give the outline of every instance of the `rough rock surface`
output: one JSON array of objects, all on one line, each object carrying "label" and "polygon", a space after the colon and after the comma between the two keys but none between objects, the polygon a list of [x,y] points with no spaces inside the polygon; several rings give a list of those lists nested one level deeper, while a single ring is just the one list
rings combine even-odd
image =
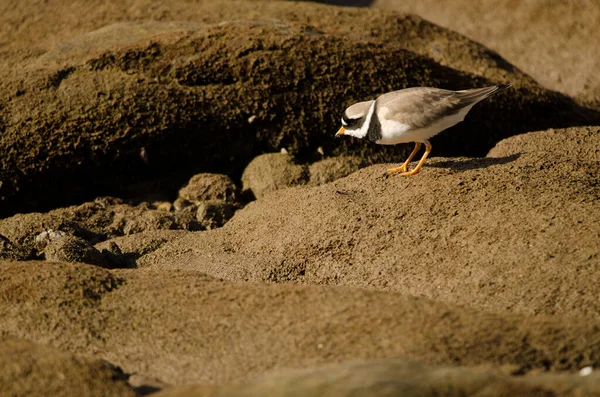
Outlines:
[{"label": "rough rock surface", "polygon": [[[373,10],[360,10],[291,2],[201,2],[192,6],[185,0],[167,2],[131,0],[118,3],[97,0],[84,4],[61,3],[53,7],[11,2],[2,17],[11,44],[0,49],[0,95],[0,179],[1,216],[79,202],[100,195],[116,195],[132,183],[171,177],[172,182],[182,182],[198,171],[223,172],[237,176],[250,159],[260,153],[286,148],[302,158],[322,146],[327,155],[354,153],[370,161],[394,159],[406,149],[401,146],[381,148],[350,140],[340,143],[332,139],[343,107],[394,89],[418,85],[461,88],[511,81],[515,87],[480,104],[467,121],[438,137],[438,155],[483,154],[501,138],[525,131],[585,124],[599,117],[583,110],[566,97],[540,88],[533,80],[484,47],[413,16]],[[383,64],[387,73],[380,73]]]},{"label": "rough rock surface", "polygon": [[304,367],[347,360],[406,357],[432,364],[457,365],[512,365],[521,373],[532,369],[578,371],[582,366],[600,366],[600,324],[596,318],[563,318],[543,315],[528,316],[504,312],[487,312],[395,293],[331,287],[242,283],[218,280],[195,271],[109,270],[87,265],[38,262],[0,263],[0,305],[3,309],[3,319],[0,323],[0,336],[9,335],[45,343],[76,354],[100,357],[121,367],[127,373],[141,373],[173,385],[238,383],[271,370]]},{"label": "rough rock surface", "polygon": [[[20,338],[16,350],[0,341],[0,393],[19,394],[28,387],[62,395],[111,394],[151,393],[160,389],[172,396],[241,396],[289,394],[357,394],[352,385],[361,384],[361,394],[398,391],[448,395],[598,395],[600,356],[600,184],[600,120],[596,111],[582,107],[595,96],[595,43],[581,44],[596,31],[577,32],[596,16],[596,8],[574,12],[580,3],[542,6],[547,0],[494,4],[497,13],[456,0],[463,12],[452,24],[480,15],[472,25],[506,32],[509,59],[565,92],[578,92],[576,99],[548,90],[493,51],[453,31],[410,15],[376,9],[339,8],[305,2],[222,0],[80,0],[0,1],[0,218],[0,250],[0,338]],[[421,84],[454,89],[509,82],[515,86],[477,105],[463,123],[433,138],[433,159],[414,177],[385,177],[385,170],[402,162],[412,146],[385,147],[354,139],[334,139],[342,110],[349,104],[395,89]],[[273,153],[289,169],[302,170],[301,185],[288,189],[289,179],[239,211],[244,202],[235,190],[246,166],[261,153]],[[253,174],[260,183],[286,174],[271,164]],[[541,48],[512,47],[520,35]],[[65,254],[65,242],[76,248],[73,256]],[[99,253],[109,269],[84,263],[100,263]],[[503,18],[509,5],[517,12]],[[513,26],[525,21],[523,32]]]},{"label": "rough rock surface", "polygon": [[221,229],[207,233],[189,234],[139,259],[138,264],[159,269],[192,269],[236,281],[264,281],[343,285],[399,291],[403,293],[494,310],[557,314],[568,316],[588,315],[594,317],[600,315],[600,304],[596,298],[600,293],[598,226],[600,222],[600,194],[597,177],[600,173],[600,127],[542,131],[513,137],[499,143],[487,158],[432,159],[415,177],[385,177],[385,170],[393,164],[371,166],[335,182],[317,187],[282,190],[248,205]]},{"label": "rough rock surface", "polygon": [[230,219],[232,218],[236,210],[236,206],[222,201],[205,201],[198,204],[196,212],[196,219],[200,225],[206,229],[213,229],[221,227]]},{"label": "rough rock surface", "polygon": [[266,375],[241,385],[231,386],[210,390],[204,387],[175,388],[158,393],[155,397],[198,397],[203,396],[226,397],[260,397],[264,396],[277,397],[303,396],[310,397],[324,396],[333,397],[388,397],[392,396],[413,397],[436,396],[485,396],[489,397],[512,396],[596,396],[600,395],[600,375],[584,378],[576,375],[566,376],[562,375],[521,377],[509,377],[483,370],[446,367],[434,367],[403,359],[388,359],[386,360],[360,361],[347,362],[297,371],[286,371]]},{"label": "rough rock surface", "polygon": [[235,185],[231,179],[227,175],[202,173],[193,176],[190,180],[187,185],[180,189],[179,194],[179,198],[192,202],[213,201],[223,201],[232,204],[237,204],[239,198],[239,194]]},{"label": "rough rock surface", "polygon": [[120,258],[126,266],[122,267],[137,267],[137,259],[142,256],[154,251],[167,242],[183,236],[187,232],[183,230],[156,230],[152,231],[142,232],[124,236],[112,238],[103,242],[96,244],[94,247],[104,253],[117,251],[116,256]]},{"label": "rough rock surface", "polygon": [[12,243],[9,239],[1,235],[0,236],[0,260],[22,260],[33,259],[28,256],[26,251],[21,247]]},{"label": "rough rock surface", "polygon": [[255,198],[259,198],[271,192],[285,188],[304,184],[308,182],[309,178],[309,173],[308,166],[304,165],[296,164],[292,156],[284,153],[268,153],[256,157],[247,166],[242,175],[242,188],[244,193],[251,193]]},{"label": "rough rock surface", "polygon": [[335,180],[346,176],[356,171],[364,166],[364,159],[354,156],[339,156],[335,157],[327,158],[313,163],[309,165],[310,181],[309,181],[311,185],[319,185],[331,182]]},{"label": "rough rock surface", "polygon": [[0,233],[13,243],[22,246],[27,258],[35,258],[42,252],[50,240],[68,235],[81,238],[93,244],[115,237],[148,231],[171,229],[197,230],[201,228],[195,218],[195,214],[181,213],[170,213],[149,208],[146,204],[135,206],[124,204],[121,200],[109,198],[103,198],[81,205],[58,209],[45,213],[36,213],[20,214],[0,220]]},{"label": "rough rock surface", "polygon": [[48,244],[44,251],[45,259],[50,262],[80,262],[105,267],[112,267],[103,256],[102,253],[92,246],[85,240],[74,236],[73,236],[65,236],[65,237],[54,240]]},{"label": "rough rock surface", "polygon": [[123,372],[103,361],[83,359],[66,352],[60,351],[50,347],[12,338],[0,338],[0,397],[29,396],[36,396],[61,397],[65,396],[100,397],[108,396],[123,397],[132,397],[136,395],[133,389],[128,386]]},{"label": "rough rock surface", "polygon": [[387,0],[374,0],[370,6],[388,10],[415,13],[430,21],[458,32],[502,54],[504,58],[530,75],[543,85],[571,96],[595,102],[600,109],[600,79],[597,72],[600,67],[600,45],[597,38],[600,34],[600,3],[594,0],[582,0],[557,2],[546,0],[512,1],[502,1],[486,0],[474,2],[467,0],[454,0],[450,3],[443,0],[405,0],[401,1]]}]

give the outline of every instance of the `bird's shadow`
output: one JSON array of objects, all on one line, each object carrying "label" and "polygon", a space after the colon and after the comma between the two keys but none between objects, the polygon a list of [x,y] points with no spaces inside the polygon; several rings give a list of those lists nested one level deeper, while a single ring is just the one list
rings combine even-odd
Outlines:
[{"label": "bird's shadow", "polygon": [[486,168],[495,165],[500,165],[512,162],[518,159],[521,155],[521,153],[516,153],[511,155],[502,157],[493,157],[477,158],[454,160],[439,161],[434,163],[425,164],[425,166],[435,168],[451,168],[453,171],[462,172],[469,170],[480,169]]}]

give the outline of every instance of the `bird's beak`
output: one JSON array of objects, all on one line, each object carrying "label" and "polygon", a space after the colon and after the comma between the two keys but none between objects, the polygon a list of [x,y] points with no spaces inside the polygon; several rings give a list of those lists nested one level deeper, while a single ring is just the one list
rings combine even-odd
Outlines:
[{"label": "bird's beak", "polygon": [[342,126],[337,132],[335,136],[338,137],[345,134],[345,130],[346,131],[344,127]]}]

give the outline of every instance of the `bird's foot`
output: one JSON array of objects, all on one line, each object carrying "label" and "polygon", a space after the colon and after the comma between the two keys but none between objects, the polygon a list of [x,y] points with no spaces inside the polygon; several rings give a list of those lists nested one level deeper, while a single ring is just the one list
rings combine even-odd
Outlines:
[{"label": "bird's foot", "polygon": [[395,174],[399,172],[404,172],[405,174],[407,170],[407,166],[406,164],[402,166],[396,168],[388,169],[386,173],[388,176],[391,175]]},{"label": "bird's foot", "polygon": [[400,176],[411,176],[416,174],[419,173],[420,169],[418,168],[416,168],[411,171],[407,172],[403,172]]}]

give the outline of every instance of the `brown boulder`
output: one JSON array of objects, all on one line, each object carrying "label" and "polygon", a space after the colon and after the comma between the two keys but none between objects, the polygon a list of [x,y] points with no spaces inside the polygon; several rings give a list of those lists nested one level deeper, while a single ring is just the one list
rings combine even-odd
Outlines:
[{"label": "brown boulder", "polygon": [[151,252],[157,249],[167,242],[180,237],[187,233],[183,230],[158,230],[154,231],[147,231],[119,237],[115,237],[95,245],[95,248],[104,254],[113,257],[113,261],[121,262],[122,266],[117,267],[136,267],[138,258]]},{"label": "brown boulder", "polygon": [[40,213],[18,214],[8,218],[0,219],[0,233],[15,244],[21,245],[27,254],[27,258],[33,258],[39,255],[51,241],[62,238],[67,235],[81,238],[93,244],[115,237],[149,231],[176,229],[197,230],[201,228],[195,218],[195,214],[173,213],[152,209],[146,204],[136,206],[128,205],[117,199],[103,198],[77,206],[56,209],[47,213]]},{"label": "brown boulder", "polygon": [[50,347],[14,338],[1,338],[0,343],[0,397],[24,396],[73,397],[113,396],[133,397],[137,394],[126,382],[127,376],[119,369],[104,361],[84,359]]},{"label": "brown boulder", "polygon": [[308,166],[296,164],[292,156],[284,153],[267,153],[259,156],[253,159],[243,172],[242,176],[243,192],[251,193],[255,198],[260,198],[268,193],[285,188],[304,184],[308,182],[309,178]]},{"label": "brown boulder", "polygon": [[508,310],[533,314],[540,313],[597,317],[600,313],[600,282],[598,246],[598,228],[600,217],[598,176],[600,172],[597,149],[600,145],[600,127],[583,127],[532,133],[513,137],[499,143],[487,158],[432,158],[418,175],[411,177],[386,177],[385,172],[392,164],[372,166],[358,171],[345,178],[318,187],[287,189],[259,200],[239,211],[222,229],[184,236],[139,259],[138,265],[160,269],[191,269],[235,281],[267,281],[338,285],[389,290],[492,310]]},{"label": "brown boulder", "polygon": [[244,384],[211,389],[202,386],[175,388],[158,393],[155,397],[260,397],[264,396],[277,397],[323,397],[389,397],[393,396],[412,397],[436,396],[440,397],[477,396],[495,397],[530,396],[600,396],[600,375],[585,379],[577,375],[541,375],[525,377],[510,377],[482,369],[428,366],[414,361],[397,359],[346,362],[296,371],[282,371],[265,375]]},{"label": "brown boulder", "polygon": [[229,220],[233,217],[233,216],[237,207],[232,204],[221,201],[206,201],[198,203],[197,207],[196,214],[196,219],[200,225],[207,229],[212,229],[221,227]]},{"label": "brown boulder", "polygon": [[90,245],[87,241],[77,237],[71,236],[67,236],[54,240],[48,244],[44,251],[45,259],[50,262],[78,262],[96,265],[102,267],[111,267],[107,262],[100,251]]},{"label": "brown boulder", "polygon": [[600,108],[600,79],[597,72],[600,67],[600,45],[597,38],[600,33],[598,22],[600,18],[600,3],[593,0],[580,0],[573,2],[549,2],[545,0],[518,2],[485,0],[474,3],[468,0],[453,0],[451,6],[445,0],[374,0],[371,5],[377,8],[417,14],[431,22],[453,30],[480,43],[501,54],[505,59],[530,75],[544,86],[584,100],[594,101]]},{"label": "brown boulder", "polygon": [[237,188],[231,179],[227,175],[217,174],[202,173],[193,176],[189,181],[187,185],[180,189],[179,194],[179,198],[192,202],[213,201],[222,201],[231,204],[236,204],[239,198]]},{"label": "brown boulder", "polygon": [[9,239],[0,234],[0,260],[24,260],[31,259],[26,251],[21,247],[12,243]]},{"label": "brown boulder", "polygon": [[[599,117],[583,110],[563,95],[544,90],[497,55],[459,35],[411,16],[372,10],[357,10],[291,2],[208,2],[192,7],[182,0],[167,3],[149,1],[114,3],[95,1],[96,6],[18,7],[7,14],[9,36],[15,38],[0,67],[0,114],[0,137],[0,216],[122,192],[130,183],[167,177],[182,183],[193,169],[236,174],[259,152],[286,149],[304,158],[322,146],[326,155],[357,154],[369,162],[396,159],[405,147],[382,148],[350,140],[341,143],[333,138],[343,106],[395,89],[418,85],[465,88],[510,80],[516,87],[479,105],[465,122],[437,138],[438,154],[484,154],[502,137],[542,128],[585,124]],[[37,26],[25,34],[22,26],[38,12]],[[28,14],[27,18],[17,16],[20,11]],[[65,14],[52,18],[61,9]]]},{"label": "brown boulder", "polygon": [[156,271],[149,269],[108,270],[89,265],[39,262],[0,263],[0,305],[2,312],[0,335],[12,335],[47,344],[81,355],[93,355],[118,364],[127,373],[138,373],[173,385],[194,384],[217,385],[247,381],[269,370],[287,368],[300,368],[341,361],[401,357],[416,359],[428,364],[510,366],[522,373],[533,369],[578,371],[582,366],[600,366],[600,324],[596,318],[561,317],[542,315],[532,316],[498,311],[488,312],[391,292],[330,287],[229,282],[212,278],[194,271]]},{"label": "brown boulder", "polygon": [[339,156],[325,159],[310,164],[309,169],[311,185],[319,185],[331,182],[335,180],[346,176],[356,171],[364,166],[364,160],[358,157],[352,156]]}]

